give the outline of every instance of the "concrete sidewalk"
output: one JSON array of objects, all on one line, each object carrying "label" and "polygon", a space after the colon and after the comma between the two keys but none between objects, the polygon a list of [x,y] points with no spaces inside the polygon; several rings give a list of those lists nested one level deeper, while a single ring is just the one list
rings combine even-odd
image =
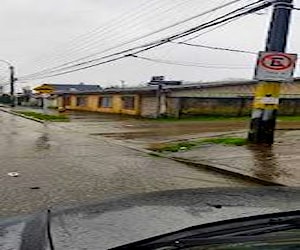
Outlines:
[{"label": "concrete sidewalk", "polygon": [[300,186],[300,130],[296,130],[292,131],[278,131],[276,137],[276,142],[272,147],[264,146],[229,146],[212,144],[208,144],[197,147],[187,151],[182,151],[174,153],[168,153],[166,156],[173,159],[195,165],[206,166],[211,169],[217,171],[235,175],[242,177],[259,181],[266,184],[272,185],[295,186]]}]

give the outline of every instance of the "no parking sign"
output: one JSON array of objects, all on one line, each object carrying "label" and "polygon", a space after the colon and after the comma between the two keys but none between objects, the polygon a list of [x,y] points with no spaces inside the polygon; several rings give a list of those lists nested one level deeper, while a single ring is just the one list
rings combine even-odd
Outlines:
[{"label": "no parking sign", "polygon": [[297,54],[292,54],[276,52],[260,52],[257,62],[254,79],[258,80],[267,81],[284,81],[284,82],[293,80],[293,74],[297,58]]}]

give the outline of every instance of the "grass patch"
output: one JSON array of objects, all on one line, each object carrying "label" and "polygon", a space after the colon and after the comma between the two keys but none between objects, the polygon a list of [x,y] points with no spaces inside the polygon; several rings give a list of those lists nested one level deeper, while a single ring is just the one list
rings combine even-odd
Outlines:
[{"label": "grass patch", "polygon": [[27,116],[35,118],[42,120],[49,121],[62,121],[64,122],[69,121],[69,117],[68,117],[64,115],[52,115],[35,112],[29,111],[17,111],[17,113],[22,114],[26,116]]},{"label": "grass patch", "polygon": [[296,121],[294,122],[300,121],[300,116],[280,116],[276,119],[279,121],[285,121],[289,122],[289,121],[293,122]]},{"label": "grass patch", "polygon": [[189,150],[193,148],[201,145],[210,143],[213,144],[219,144],[237,146],[242,146],[247,144],[247,139],[243,138],[235,137],[222,137],[218,138],[209,138],[196,141],[189,141],[173,143],[161,143],[153,144],[147,149],[157,152],[176,152]]},{"label": "grass patch", "polygon": [[202,143],[209,143],[222,144],[227,145],[242,146],[247,144],[247,139],[243,138],[233,137],[230,137],[226,138],[211,138],[202,140]]}]

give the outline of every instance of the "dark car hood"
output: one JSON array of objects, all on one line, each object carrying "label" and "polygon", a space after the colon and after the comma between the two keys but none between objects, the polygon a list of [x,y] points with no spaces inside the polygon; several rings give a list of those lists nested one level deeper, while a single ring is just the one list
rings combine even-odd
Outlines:
[{"label": "dark car hood", "polygon": [[0,223],[0,250],[16,249],[29,250],[49,249],[49,236],[46,231],[50,226],[51,238],[56,250],[99,249],[107,249],[154,236],[179,230],[188,227],[201,224],[229,219],[269,213],[291,211],[300,209],[300,188],[263,187],[265,188],[221,188],[176,190],[134,195],[123,198],[106,201],[99,204],[62,209],[60,208],[52,209],[49,215],[47,211],[24,218],[7,219]]}]

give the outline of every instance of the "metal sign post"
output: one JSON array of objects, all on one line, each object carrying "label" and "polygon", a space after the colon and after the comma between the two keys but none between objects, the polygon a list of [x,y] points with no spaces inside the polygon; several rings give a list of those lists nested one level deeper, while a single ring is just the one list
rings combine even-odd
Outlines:
[{"label": "metal sign post", "polygon": [[272,145],[274,141],[274,135],[276,124],[276,119],[279,101],[280,86],[283,82],[292,80],[293,71],[296,59],[295,55],[283,53],[285,52],[290,21],[291,10],[293,9],[292,0],[274,0],[273,3],[274,7],[266,44],[265,52],[260,52],[255,74],[255,79],[261,81],[257,84],[251,118],[250,129],[248,135],[248,141],[255,144],[263,144]]}]

